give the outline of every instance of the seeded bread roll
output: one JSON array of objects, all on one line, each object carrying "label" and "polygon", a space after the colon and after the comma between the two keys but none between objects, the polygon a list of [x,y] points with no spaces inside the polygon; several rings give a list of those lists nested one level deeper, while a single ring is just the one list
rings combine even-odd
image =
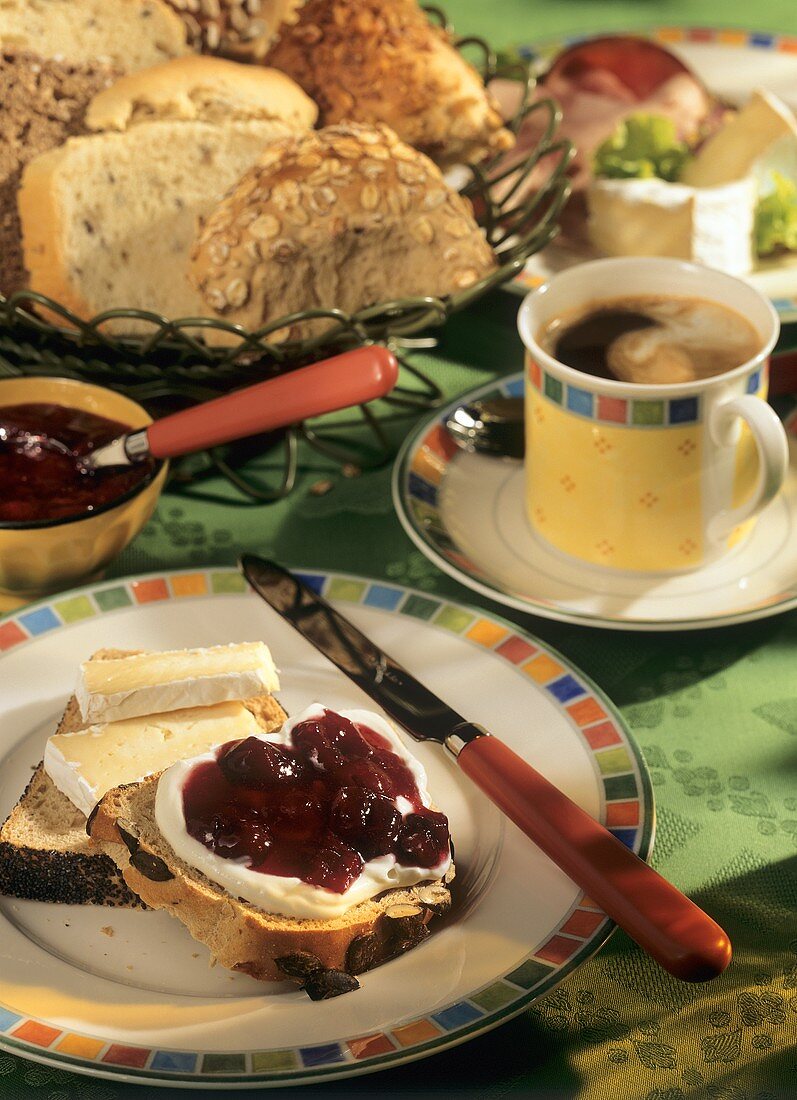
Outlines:
[{"label": "seeded bread roll", "polygon": [[277,70],[205,56],[186,56],[123,77],[92,100],[86,116],[87,127],[92,130],[126,130],[139,123],[157,120],[199,121],[222,125],[234,121],[279,121],[296,130],[310,129],[317,120],[317,107],[292,80]]},{"label": "seeded bread roll", "polygon": [[267,51],[280,24],[293,21],[303,0],[166,0],[184,20],[192,48],[206,52],[243,60],[261,60]]},{"label": "seeded bread roll", "polygon": [[9,296],[26,285],[27,277],[22,257],[21,231],[17,206],[17,193],[23,168],[35,156],[63,143],[67,138],[84,132],[84,116],[91,97],[112,82],[118,72],[103,62],[75,64],[43,58],[29,52],[4,50],[0,52],[0,196],[0,293]]},{"label": "seeded bread roll", "polygon": [[415,0],[306,0],[294,25],[284,26],[277,41],[266,56],[266,63],[283,70],[300,84],[320,107],[322,125],[348,121],[389,124],[399,137],[442,164],[477,161],[511,147],[515,139],[504,127],[496,103],[486,90],[479,74],[453,47],[445,31],[433,25]]},{"label": "seeded bread roll", "polygon": [[[346,975],[360,973],[421,942],[427,933],[427,923],[450,908],[449,882],[454,876],[453,864],[442,881],[387,891],[331,919],[298,919],[271,913],[233,896],[179,858],[157,828],[154,812],[158,775],[139,783],[119,787],[105,795],[88,821],[87,829],[94,844],[117,864],[129,888],[151,908],[164,909],[184,924],[194,939],[207,945],[216,960],[226,967],[264,981],[304,980],[303,967],[319,966],[314,984],[305,985],[312,998],[315,988],[322,997],[357,988]],[[324,972],[334,972],[325,979]]]},{"label": "seeded bread roll", "polygon": [[44,57],[53,57],[73,64],[102,60],[125,72],[140,69],[189,52],[185,27],[173,10],[161,0],[26,0],[4,0],[0,6],[0,43],[2,47],[28,50]]},{"label": "seeded bread roll", "polygon": [[337,125],[275,142],[209,217],[192,252],[191,277],[210,309],[222,317],[253,329],[296,310],[337,307],[352,312],[380,301],[414,295],[444,296],[470,286],[495,269],[496,259],[474,219],[469,203],[446,185],[440,171],[430,160],[397,139],[387,126]]}]

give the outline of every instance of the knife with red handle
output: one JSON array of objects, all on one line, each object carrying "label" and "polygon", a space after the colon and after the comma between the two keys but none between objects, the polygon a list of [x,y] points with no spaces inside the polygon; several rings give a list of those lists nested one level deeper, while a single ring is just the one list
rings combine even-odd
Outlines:
[{"label": "knife with red handle", "polygon": [[163,418],[145,428],[128,433],[91,453],[83,463],[91,469],[114,465],[128,465],[152,456],[158,459],[172,458],[292,424],[311,417],[365,403],[387,395],[397,383],[398,361],[384,346],[373,345],[357,349],[237,391]]},{"label": "knife with red handle", "polygon": [[500,740],[476,724],[467,721],[373,643],[362,632],[292,574],[275,563],[246,554],[239,562],[250,585],[275,611],[374,700],[394,720],[417,740],[437,742],[451,753],[464,773],[556,864],[668,972],[685,981],[702,982],[721,974],[732,958],[729,938],[717,923]]}]

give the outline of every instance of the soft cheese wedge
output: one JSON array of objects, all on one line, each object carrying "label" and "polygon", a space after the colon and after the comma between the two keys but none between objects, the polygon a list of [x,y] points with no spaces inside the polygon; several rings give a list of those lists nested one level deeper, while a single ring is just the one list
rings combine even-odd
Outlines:
[{"label": "soft cheese wedge", "polygon": [[279,690],[278,674],[267,646],[260,642],[224,645],[201,649],[144,653],[117,659],[83,662],[75,693],[85,723],[107,722],[192,707],[207,706],[230,700],[238,700]]},{"label": "soft cheese wedge", "polygon": [[734,182],[751,174],[760,160],[770,154],[774,146],[782,141],[797,142],[797,120],[790,108],[777,97],[763,90],[756,90],[742,110],[703,144],[699,151],[685,166],[681,182],[700,188],[713,187]]},{"label": "soft cheese wedge", "polygon": [[76,732],[55,734],[47,742],[44,757],[44,769],[57,788],[87,816],[105,793],[115,787],[138,781],[171,766],[181,759],[204,753],[221,744],[263,733],[262,728],[253,714],[241,702],[223,702],[211,706],[197,707],[92,725]]},{"label": "soft cheese wedge", "polygon": [[756,193],[755,179],[748,177],[732,183],[716,187],[697,187],[655,179],[600,179],[593,181],[588,190],[588,232],[592,244],[606,254],[614,256],[662,256],[692,260],[734,275],[748,274],[753,268],[752,238]]}]

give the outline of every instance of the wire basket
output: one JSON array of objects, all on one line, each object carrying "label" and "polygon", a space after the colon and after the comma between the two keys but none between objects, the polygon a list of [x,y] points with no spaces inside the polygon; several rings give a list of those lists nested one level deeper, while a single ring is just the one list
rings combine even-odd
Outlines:
[{"label": "wire basket", "polygon": [[[478,219],[499,259],[499,268],[470,288],[443,298],[419,297],[383,302],[351,314],[335,309],[315,309],[282,317],[252,332],[215,317],[172,319],[136,309],[116,308],[84,321],[55,300],[28,289],[6,299],[0,296],[0,375],[40,374],[69,376],[103,384],[141,399],[166,396],[194,401],[289,370],[338,351],[379,340],[398,348],[409,337],[442,324],[453,314],[520,273],[528,257],[546,245],[556,232],[558,216],[568,195],[566,169],[570,155],[569,143],[554,139],[560,116],[552,100],[530,102],[534,84],[528,65],[520,60],[502,65],[484,40],[471,37],[454,39],[457,49],[478,55],[472,59],[487,81],[499,76],[522,81],[525,90],[520,107],[509,125],[516,133],[532,113],[541,114],[541,139],[519,166],[501,170],[495,162],[468,167],[468,178],[460,190],[473,202]],[[422,387],[400,387],[398,402],[429,405],[440,397],[434,382],[415,370]],[[297,323],[322,319],[322,335],[284,342],[274,335]],[[543,184],[525,195],[523,184],[544,157],[549,172]],[[137,337],[108,333],[105,321],[135,320]],[[227,334],[224,347],[205,342],[200,335],[213,329]],[[429,18],[452,31],[442,10],[428,7]]]}]

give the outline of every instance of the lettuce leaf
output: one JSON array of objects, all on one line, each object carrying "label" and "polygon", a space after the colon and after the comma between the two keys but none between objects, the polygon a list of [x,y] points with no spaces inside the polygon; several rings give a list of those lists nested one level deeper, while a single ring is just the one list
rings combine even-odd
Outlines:
[{"label": "lettuce leaf", "polygon": [[768,255],[779,249],[797,251],[797,184],[777,171],[772,171],[773,189],[760,198],[756,209],[754,235],[755,247],[758,255]]},{"label": "lettuce leaf", "polygon": [[658,178],[672,182],[677,181],[690,154],[687,145],[679,139],[674,122],[665,116],[637,113],[629,116],[618,124],[613,132],[596,150],[593,161],[593,172],[596,177],[609,178]]}]

